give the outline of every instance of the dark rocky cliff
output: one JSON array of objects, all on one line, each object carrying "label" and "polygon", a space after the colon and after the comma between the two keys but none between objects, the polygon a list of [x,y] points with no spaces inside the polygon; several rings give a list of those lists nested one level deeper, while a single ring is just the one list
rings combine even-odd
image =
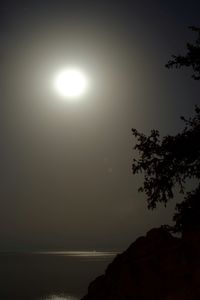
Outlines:
[{"label": "dark rocky cliff", "polygon": [[89,285],[88,294],[81,300],[172,300],[200,300],[200,232],[192,232],[185,234],[183,238],[175,238],[162,228],[150,230],[145,237],[138,238],[126,251],[121,254],[117,255],[113,262],[109,265],[104,275],[98,277]]}]

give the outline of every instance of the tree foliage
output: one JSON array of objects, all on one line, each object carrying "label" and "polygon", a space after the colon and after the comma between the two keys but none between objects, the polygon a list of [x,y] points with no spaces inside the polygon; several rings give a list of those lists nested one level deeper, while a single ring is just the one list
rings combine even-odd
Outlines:
[{"label": "tree foliage", "polygon": [[[167,202],[174,197],[174,193],[175,189],[184,194],[186,190],[187,183],[190,178],[196,182],[196,189],[186,193],[182,202],[176,205],[174,217],[175,224],[172,230],[175,232],[182,232],[187,229],[192,228],[200,228],[200,109],[197,105],[195,108],[195,115],[189,119],[181,118],[185,125],[182,131],[175,135],[168,135],[161,138],[158,130],[152,130],[149,136],[147,136],[135,129],[132,129],[133,134],[137,141],[134,147],[138,154],[138,159],[134,158],[132,168],[133,174],[144,173],[144,179],[143,184],[139,189],[140,192],[145,192],[149,209],[154,209],[160,201],[166,206]],[[182,66],[191,66],[194,72],[192,76],[195,80],[200,79],[200,29],[192,26],[192,30],[198,31],[198,38],[195,45],[187,44],[188,52],[186,56],[173,56],[173,60],[169,61],[166,67],[174,67],[178,68]]]},{"label": "tree foliage", "polygon": [[200,28],[192,26],[190,27],[189,27],[192,31],[197,32],[198,36],[195,43],[194,44],[188,43],[187,44],[187,53],[185,56],[179,55],[172,55],[172,58],[166,65],[167,68],[175,67],[176,68],[180,68],[184,66],[187,67],[192,67],[193,71],[192,78],[194,78],[196,80],[200,80]]}]

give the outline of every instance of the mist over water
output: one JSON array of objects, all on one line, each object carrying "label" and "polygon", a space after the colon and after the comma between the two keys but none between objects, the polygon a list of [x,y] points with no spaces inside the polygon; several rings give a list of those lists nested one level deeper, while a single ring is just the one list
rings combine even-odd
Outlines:
[{"label": "mist over water", "polygon": [[96,277],[102,274],[105,270],[107,266],[113,259],[116,253],[112,252],[80,251],[73,251],[69,252],[63,251],[50,251],[46,252],[12,253],[0,253],[0,299],[9,300],[78,300],[87,292],[87,288],[90,282]]}]

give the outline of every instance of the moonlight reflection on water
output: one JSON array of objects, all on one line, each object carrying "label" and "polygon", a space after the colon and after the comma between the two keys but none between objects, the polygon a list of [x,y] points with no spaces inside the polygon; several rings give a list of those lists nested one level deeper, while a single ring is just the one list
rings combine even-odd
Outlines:
[{"label": "moonlight reflection on water", "polygon": [[62,295],[58,296],[60,295],[52,295],[48,297],[43,300],[79,300],[77,298],[70,296],[66,296]]},{"label": "moonlight reflection on water", "polygon": [[109,251],[105,252],[101,251],[97,251],[93,250],[95,251],[49,251],[37,252],[33,252],[36,254],[51,255],[62,256],[85,258],[91,258],[91,259],[96,257],[98,259],[102,257],[102,258],[106,258],[113,257],[117,254],[119,253],[117,252],[113,252]]},{"label": "moonlight reflection on water", "polygon": [[19,300],[79,300],[87,291],[87,287],[92,280],[101,274],[103,274],[107,266],[113,259],[117,252],[102,251],[52,251],[42,252],[10,253],[0,253],[0,300],[6,300],[10,299]]}]

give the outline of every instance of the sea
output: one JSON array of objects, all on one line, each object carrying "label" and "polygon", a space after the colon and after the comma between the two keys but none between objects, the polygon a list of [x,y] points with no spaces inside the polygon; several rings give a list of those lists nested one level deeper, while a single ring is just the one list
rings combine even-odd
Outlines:
[{"label": "sea", "polygon": [[87,289],[90,282],[103,273],[108,265],[118,253],[114,252],[90,251],[40,251],[42,252],[10,253],[8,252],[0,253],[0,300],[79,300],[87,293]]}]

